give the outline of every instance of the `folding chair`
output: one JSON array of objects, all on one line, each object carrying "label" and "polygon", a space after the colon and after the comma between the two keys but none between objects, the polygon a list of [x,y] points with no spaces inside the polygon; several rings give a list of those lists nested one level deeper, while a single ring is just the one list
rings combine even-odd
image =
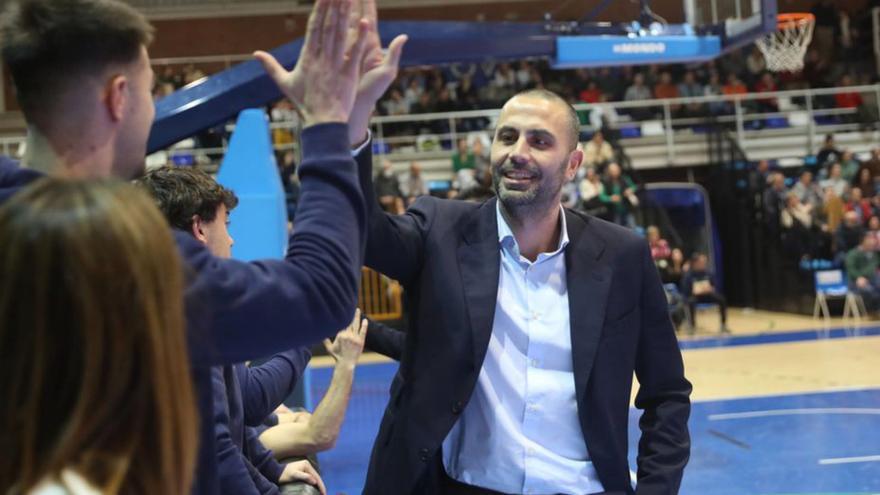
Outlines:
[{"label": "folding chair", "polygon": [[863,298],[858,294],[849,289],[845,274],[840,268],[835,270],[819,270],[814,273],[816,295],[814,307],[813,318],[817,319],[821,314],[823,318],[825,331],[829,331],[831,314],[827,304],[828,299],[837,299],[844,298],[844,305],[843,318],[847,323],[852,319],[853,325],[847,325],[847,331],[856,326],[867,313]]}]

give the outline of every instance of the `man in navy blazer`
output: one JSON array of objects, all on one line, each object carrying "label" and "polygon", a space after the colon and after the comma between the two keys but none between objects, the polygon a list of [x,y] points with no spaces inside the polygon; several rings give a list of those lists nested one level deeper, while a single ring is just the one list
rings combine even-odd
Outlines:
[{"label": "man in navy blazer", "polygon": [[[557,95],[541,89],[515,95],[503,108],[492,146],[493,179],[498,198],[479,204],[422,197],[402,216],[384,214],[372,194],[370,156],[362,151],[358,157],[362,189],[369,205],[366,264],[404,284],[411,318],[407,338],[384,343],[389,350],[403,343],[401,363],[372,453],[364,494],[628,493],[677,494],[690,449],[688,429],[690,383],[685,378],[680,350],[667,312],[666,299],[646,242],[630,230],[560,207],[561,185],[573,178],[584,156],[577,148],[579,125],[573,109]],[[627,429],[633,372],[641,384],[634,404],[642,411],[636,489],[632,486],[627,457]],[[374,346],[382,333],[371,335]]]}]

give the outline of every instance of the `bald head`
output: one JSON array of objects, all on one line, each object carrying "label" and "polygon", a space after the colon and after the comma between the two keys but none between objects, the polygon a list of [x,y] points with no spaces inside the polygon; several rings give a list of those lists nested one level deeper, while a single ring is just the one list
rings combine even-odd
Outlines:
[{"label": "bald head", "polygon": [[502,115],[505,109],[512,105],[533,99],[551,103],[554,108],[554,113],[558,111],[558,117],[563,119],[565,133],[569,143],[569,150],[574,150],[579,142],[580,132],[580,121],[576,111],[569,103],[556,93],[543,89],[531,89],[519,93],[515,95],[506,102],[502,110]]}]

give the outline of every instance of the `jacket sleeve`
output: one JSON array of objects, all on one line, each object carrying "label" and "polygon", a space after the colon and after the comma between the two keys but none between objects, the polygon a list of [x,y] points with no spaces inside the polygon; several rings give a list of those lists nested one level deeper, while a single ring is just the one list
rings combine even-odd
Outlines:
[{"label": "jacket sleeve", "polygon": [[292,393],[304,371],[311,357],[311,351],[305,347],[294,350],[277,354],[264,363],[250,366],[236,366],[236,370],[239,374],[239,379],[242,395],[245,425],[252,427],[260,426],[287,397]]},{"label": "jacket sleeve", "polygon": [[406,342],[406,333],[379,322],[370,320],[365,342],[365,348],[371,351],[376,352],[397,361],[400,361]]},{"label": "jacket sleeve", "polygon": [[179,249],[189,269],[186,294],[187,317],[190,325],[190,355],[197,365],[230,364],[313,343],[330,336],[348,324],[356,306],[366,222],[364,201],[359,185],[356,167],[350,153],[346,124],[320,124],[305,129],[302,134],[303,160],[300,166],[301,196],[297,212],[296,227],[290,239],[286,259],[244,262],[213,257],[202,245],[183,232],[175,233]]},{"label": "jacket sleeve", "polygon": [[638,479],[636,493],[640,495],[668,495],[678,493],[684,468],[688,461],[690,452],[690,438],[687,424],[690,412],[690,394],[693,388],[684,375],[683,363],[676,336],[668,314],[667,304],[658,273],[651,259],[650,251],[646,244],[642,250],[641,330],[636,358],[635,372],[640,385],[635,401],[635,406],[643,411],[639,424],[642,433],[638,448]]},{"label": "jacket sleeve", "polygon": [[[215,444],[217,459],[217,469],[221,494],[226,495],[258,495],[271,494],[271,483],[258,488],[258,483],[262,476],[245,457],[243,452],[233,441],[228,425],[229,421],[228,402],[226,391],[226,384],[221,367],[214,367],[211,371],[212,384],[214,401],[214,416]],[[274,493],[278,493],[276,486]]]},{"label": "jacket sleeve", "polygon": [[420,197],[404,215],[391,215],[383,212],[376,198],[372,182],[372,150],[366,145],[356,157],[360,182],[366,205],[367,217],[367,240],[365,258],[366,265],[406,285],[414,280],[423,262],[424,238],[430,226],[435,198]]},{"label": "jacket sleeve", "polygon": [[266,448],[260,441],[255,428],[245,427],[245,439],[247,446],[248,459],[261,476],[256,477],[256,484],[260,488],[262,493],[278,493],[277,485],[282,473],[284,469],[284,465],[277,462],[274,458],[272,451]]}]

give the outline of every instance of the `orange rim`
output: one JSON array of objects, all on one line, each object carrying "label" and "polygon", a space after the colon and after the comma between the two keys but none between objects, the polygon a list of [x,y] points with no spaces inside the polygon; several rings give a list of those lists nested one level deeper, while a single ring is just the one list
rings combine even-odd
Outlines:
[{"label": "orange rim", "polygon": [[815,19],[813,14],[809,13],[784,13],[782,14],[778,14],[777,19],[777,24],[779,29],[790,29],[806,23],[812,23]]}]

